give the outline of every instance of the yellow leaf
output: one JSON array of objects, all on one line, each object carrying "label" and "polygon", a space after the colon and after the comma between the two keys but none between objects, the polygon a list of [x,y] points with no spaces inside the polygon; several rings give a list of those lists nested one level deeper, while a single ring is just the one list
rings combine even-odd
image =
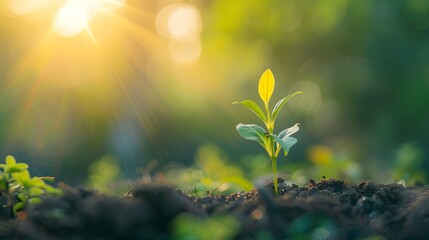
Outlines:
[{"label": "yellow leaf", "polygon": [[15,165],[16,163],[16,161],[14,157],[10,155],[9,154],[6,158],[6,164],[9,165]]},{"label": "yellow leaf", "polygon": [[262,75],[260,78],[258,87],[258,91],[261,98],[265,104],[268,104],[274,90],[275,82],[274,76],[273,75],[270,69],[267,69]]}]

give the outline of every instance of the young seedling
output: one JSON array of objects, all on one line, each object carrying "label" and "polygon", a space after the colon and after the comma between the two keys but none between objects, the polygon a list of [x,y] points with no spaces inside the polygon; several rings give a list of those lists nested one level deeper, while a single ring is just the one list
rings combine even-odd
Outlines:
[{"label": "young seedling", "polygon": [[259,95],[264,104],[265,114],[262,110],[256,103],[250,100],[245,100],[241,102],[235,102],[232,104],[240,104],[255,113],[263,122],[265,126],[265,129],[262,127],[255,124],[245,124],[239,123],[236,128],[240,136],[248,140],[255,141],[265,149],[271,160],[273,173],[274,188],[275,194],[278,194],[278,188],[277,169],[276,162],[279,154],[282,148],[286,157],[290,149],[298,140],[290,136],[299,130],[299,123],[295,124],[294,126],[284,130],[277,135],[273,135],[275,122],[279,112],[285,103],[289,101],[292,97],[303,92],[298,91],[280,100],[274,107],[271,113],[269,103],[269,101],[275,88],[275,79],[270,69],[267,69],[260,78],[258,88]]},{"label": "young seedling", "polygon": [[50,194],[57,195],[61,194],[61,190],[53,187],[45,183],[45,180],[49,181],[53,181],[53,177],[31,177],[28,170],[28,165],[24,163],[16,163],[15,157],[8,155],[5,164],[0,164],[0,197],[6,198],[6,205],[1,207],[9,209],[12,216],[23,210],[26,204],[37,204],[41,202],[41,194]]}]

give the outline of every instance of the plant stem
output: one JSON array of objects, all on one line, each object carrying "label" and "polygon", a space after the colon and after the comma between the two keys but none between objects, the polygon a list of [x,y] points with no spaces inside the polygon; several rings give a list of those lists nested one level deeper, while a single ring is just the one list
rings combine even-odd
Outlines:
[{"label": "plant stem", "polygon": [[278,187],[277,170],[276,161],[278,154],[279,147],[276,151],[276,146],[274,141],[272,137],[273,132],[274,122],[271,122],[271,116],[268,103],[265,103],[265,108],[267,115],[267,121],[266,123],[267,129],[269,136],[269,151],[267,151],[271,159],[272,163],[273,176],[274,190],[275,194],[278,195]]},{"label": "plant stem", "polygon": [[271,116],[268,103],[266,103],[265,106],[265,108],[267,116],[267,121],[266,123],[268,134],[273,134],[273,130],[271,120]]},{"label": "plant stem", "polygon": [[276,157],[272,156],[271,159],[272,163],[273,177],[274,189],[275,195],[278,195],[278,185],[277,172],[276,161]]}]

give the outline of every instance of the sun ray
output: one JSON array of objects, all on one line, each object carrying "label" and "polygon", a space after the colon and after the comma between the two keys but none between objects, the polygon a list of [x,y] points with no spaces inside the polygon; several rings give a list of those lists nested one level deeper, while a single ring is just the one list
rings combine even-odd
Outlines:
[{"label": "sun ray", "polygon": [[93,34],[90,28],[88,27],[85,28],[85,29],[88,34],[95,45],[97,45],[97,43]]},{"label": "sun ray", "polygon": [[[161,128],[159,114],[168,114],[162,106],[164,99],[154,101],[153,96],[164,96],[168,95],[160,83],[148,75],[150,59],[165,47],[166,40],[157,35],[154,29],[154,21],[156,14],[124,5],[125,1],[105,1],[117,7],[115,11],[100,7],[94,14],[85,13],[85,7],[82,0],[69,0],[53,14],[54,19],[45,23],[52,27],[40,32],[23,48],[19,59],[11,70],[7,80],[7,91],[11,90],[19,98],[14,115],[13,126],[9,131],[11,138],[21,141],[31,149],[36,149],[43,154],[61,157],[61,152],[67,151],[69,139],[73,134],[73,126],[78,123],[84,125],[86,135],[92,146],[87,146],[93,152],[97,152],[98,136],[100,127],[95,124],[103,119],[103,124],[112,124],[117,122],[126,145],[131,145],[126,139],[127,130],[121,121],[121,109],[127,107],[144,138],[148,138],[155,151],[165,153],[163,142],[157,131]],[[59,159],[57,171],[60,174],[63,163]],[[161,120],[174,126],[174,122],[168,119]]]}]

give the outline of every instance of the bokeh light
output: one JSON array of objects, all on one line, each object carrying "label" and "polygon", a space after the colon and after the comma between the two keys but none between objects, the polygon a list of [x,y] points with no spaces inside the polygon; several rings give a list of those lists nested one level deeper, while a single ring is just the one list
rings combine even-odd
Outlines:
[{"label": "bokeh light", "polygon": [[185,41],[171,41],[169,45],[169,49],[171,57],[177,62],[184,63],[188,63],[196,61],[200,56],[201,54],[201,48],[202,50],[201,42],[197,39]]},{"label": "bokeh light", "polygon": [[200,57],[202,46],[200,39],[200,35],[202,23],[199,10],[195,6],[188,4],[172,4],[160,10],[156,18],[156,27],[158,34],[170,40],[169,47],[169,51],[170,55],[175,62],[182,63],[191,63],[196,61]]},{"label": "bokeh light", "polygon": [[303,112],[307,114],[314,113],[318,111],[321,105],[322,101],[321,91],[319,87],[315,82],[308,80],[304,80],[297,82],[291,86],[291,92],[296,91],[294,90],[299,89],[305,93],[307,97],[302,97],[298,98],[294,101],[290,101],[289,104],[292,109],[297,112]]},{"label": "bokeh light", "polygon": [[21,15],[29,14],[40,9],[41,9],[49,4],[52,0],[9,0],[9,7],[14,14]]},{"label": "bokeh light", "polygon": [[290,0],[286,0],[285,2],[284,0],[284,7],[281,9],[285,12],[283,12],[284,19],[283,24],[280,28],[283,32],[290,32],[294,31],[298,29],[302,22],[302,17],[303,19],[302,13],[298,6],[295,2]]},{"label": "bokeh light", "polygon": [[168,18],[168,30],[170,34],[173,39],[182,39],[191,38],[198,35],[200,30],[200,22],[199,11],[194,7],[184,5],[186,6],[172,6],[173,10]]},{"label": "bokeh light", "polygon": [[157,14],[156,21],[156,25],[158,33],[164,37],[171,39],[177,40],[195,38],[199,36],[201,29],[201,19],[199,10],[195,7],[191,5],[187,4],[174,4],[168,6],[164,8]]}]

